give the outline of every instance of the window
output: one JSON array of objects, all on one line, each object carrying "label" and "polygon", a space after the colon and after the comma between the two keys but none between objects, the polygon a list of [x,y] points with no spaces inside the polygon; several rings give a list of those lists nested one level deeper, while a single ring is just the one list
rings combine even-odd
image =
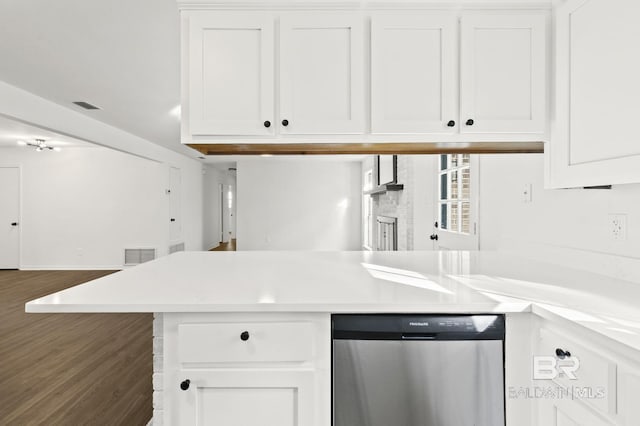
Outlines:
[{"label": "window", "polygon": [[439,196],[438,200],[439,214],[439,228],[445,230],[456,233],[465,234],[471,234],[471,202],[470,198],[471,192],[471,178],[470,154],[449,154],[440,156],[439,173]]}]

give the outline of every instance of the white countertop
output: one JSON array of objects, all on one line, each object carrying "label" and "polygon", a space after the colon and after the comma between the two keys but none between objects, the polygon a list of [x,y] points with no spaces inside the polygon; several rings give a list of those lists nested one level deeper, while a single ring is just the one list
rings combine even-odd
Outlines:
[{"label": "white countertop", "polygon": [[599,332],[640,350],[640,284],[612,279],[599,275],[532,261],[512,255],[498,252],[294,252],[273,251],[266,252],[249,251],[245,252],[186,252],[178,253],[31,301],[26,304],[26,312],[329,312],[416,312],[429,313],[496,312],[500,313],[525,312],[551,313]]}]

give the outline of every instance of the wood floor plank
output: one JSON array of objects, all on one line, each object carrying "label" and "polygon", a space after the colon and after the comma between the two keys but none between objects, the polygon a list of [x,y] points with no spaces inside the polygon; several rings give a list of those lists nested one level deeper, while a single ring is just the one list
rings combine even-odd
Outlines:
[{"label": "wood floor plank", "polygon": [[109,274],[114,271],[12,271],[0,270],[0,425],[146,425],[152,414],[152,314],[26,314],[23,307],[27,301]]}]

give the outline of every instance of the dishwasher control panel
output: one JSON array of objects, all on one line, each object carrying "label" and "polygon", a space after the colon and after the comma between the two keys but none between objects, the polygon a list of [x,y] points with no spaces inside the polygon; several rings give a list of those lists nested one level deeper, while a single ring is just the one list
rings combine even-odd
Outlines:
[{"label": "dishwasher control panel", "polygon": [[332,316],[332,331],[334,339],[387,340],[503,340],[505,332],[505,322],[504,315],[491,314],[463,315],[443,314],[439,315],[391,314],[340,314]]}]

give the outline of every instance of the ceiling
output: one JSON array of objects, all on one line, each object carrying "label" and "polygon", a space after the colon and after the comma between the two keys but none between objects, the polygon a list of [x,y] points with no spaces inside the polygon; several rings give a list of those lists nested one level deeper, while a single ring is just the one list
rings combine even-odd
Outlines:
[{"label": "ceiling", "polygon": [[97,145],[92,144],[48,131],[12,120],[0,116],[0,148],[14,147],[18,146],[17,141],[32,142],[36,139],[44,139],[49,146],[66,147],[96,147]]},{"label": "ceiling", "polygon": [[[120,0],[98,1],[76,0],[1,0],[0,8],[0,79],[8,83],[175,151],[194,157],[198,154],[189,148],[181,145],[179,139],[179,119],[174,112],[180,100],[179,21],[176,0]],[[85,101],[100,107],[99,111],[87,111],[72,104],[73,101]]]}]

